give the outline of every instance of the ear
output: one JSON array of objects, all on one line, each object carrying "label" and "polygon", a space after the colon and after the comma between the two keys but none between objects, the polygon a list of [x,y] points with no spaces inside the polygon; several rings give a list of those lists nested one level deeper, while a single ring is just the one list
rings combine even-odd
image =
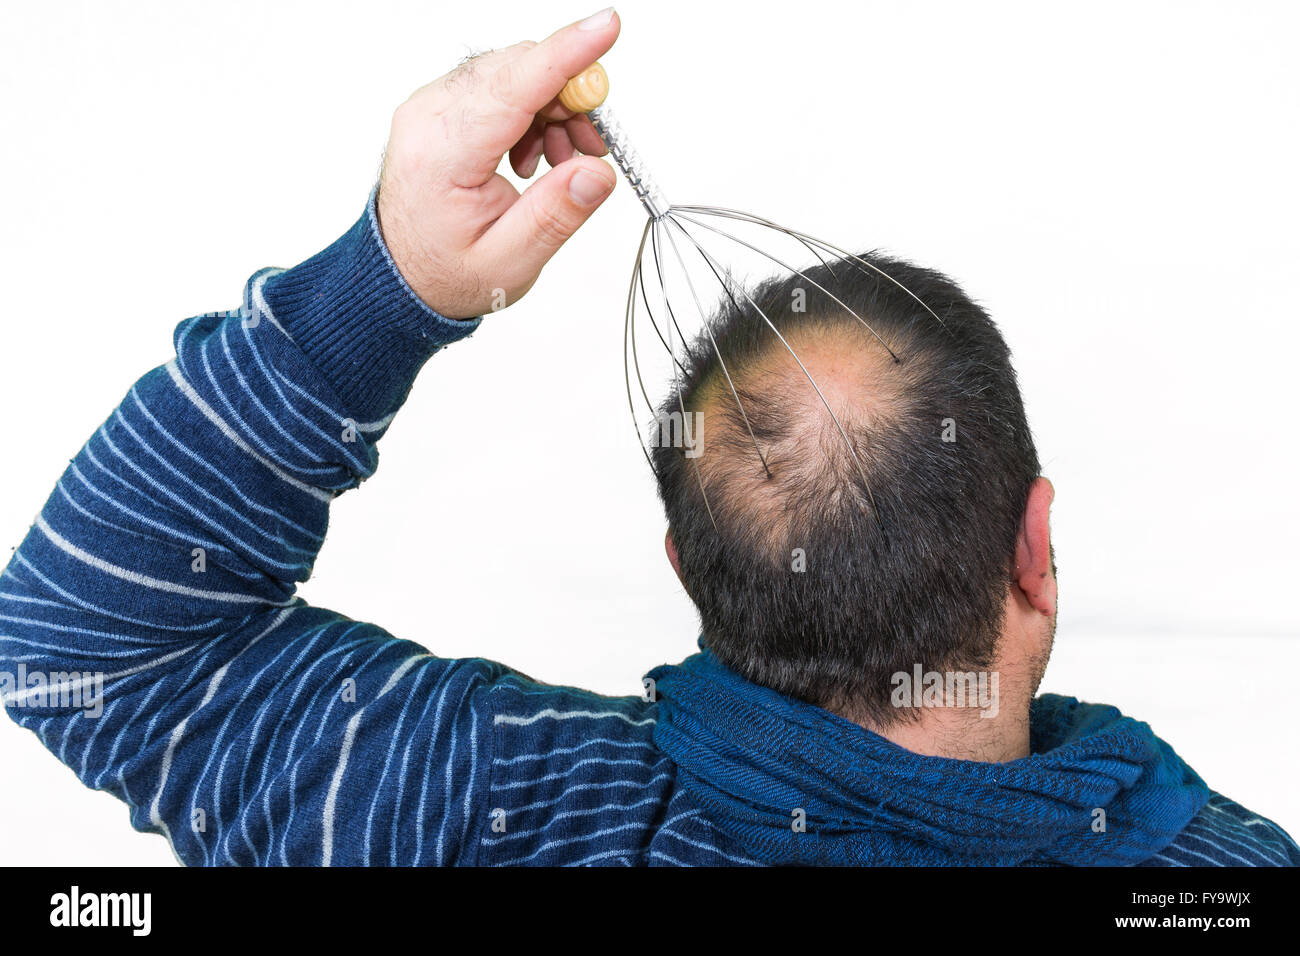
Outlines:
[{"label": "ear", "polygon": [[1057,604],[1057,586],[1052,562],[1050,536],[1050,509],[1054,496],[1054,488],[1046,478],[1040,477],[1032,483],[1027,499],[1016,546],[1014,581],[1030,605],[1043,614],[1050,616],[1055,615]]},{"label": "ear", "polygon": [[665,535],[665,550],[669,561],[680,582],[685,588],[685,584],[680,567],[679,557],[669,528]]}]

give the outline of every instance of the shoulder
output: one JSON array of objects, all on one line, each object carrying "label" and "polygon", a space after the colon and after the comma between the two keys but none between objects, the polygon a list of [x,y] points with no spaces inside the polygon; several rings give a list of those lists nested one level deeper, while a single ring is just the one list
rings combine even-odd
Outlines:
[{"label": "shoulder", "polygon": [[610,864],[644,862],[647,845],[676,787],[675,768],[653,741],[657,705],[632,696],[610,697],[574,688],[546,685],[515,675],[493,682],[483,720],[493,745],[487,783],[492,819],[483,832],[479,855],[480,864]]},{"label": "shoulder", "polygon": [[574,764],[589,757],[580,752],[590,748],[612,747],[630,750],[652,747],[657,708],[655,704],[632,696],[607,696],[576,688],[544,684],[518,674],[509,674],[493,683],[486,697],[497,756],[516,758],[521,761],[540,759],[552,764]]},{"label": "shoulder", "polygon": [[1171,844],[1141,865],[1149,866],[1300,866],[1300,847],[1280,826],[1218,793],[1211,793],[1208,802]]}]

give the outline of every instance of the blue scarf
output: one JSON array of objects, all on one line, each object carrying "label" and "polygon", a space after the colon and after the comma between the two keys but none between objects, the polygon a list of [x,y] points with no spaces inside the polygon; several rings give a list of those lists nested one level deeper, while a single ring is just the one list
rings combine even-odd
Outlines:
[{"label": "blue scarf", "polygon": [[760,860],[771,864],[890,865],[1131,865],[1142,861],[1168,845],[1208,801],[1207,785],[1145,724],[1124,716],[1115,708],[1055,695],[1042,695],[1031,704],[1031,756],[1003,764],[917,755],[834,714],[746,681],[705,651],[679,664],[651,671],[660,700],[654,739],[678,766],[681,783],[703,804],[710,820]]}]

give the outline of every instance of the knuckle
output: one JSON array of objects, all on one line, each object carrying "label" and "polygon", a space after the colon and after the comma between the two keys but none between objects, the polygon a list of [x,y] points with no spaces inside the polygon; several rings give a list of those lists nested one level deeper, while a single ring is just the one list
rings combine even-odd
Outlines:
[{"label": "knuckle", "polygon": [[516,72],[510,64],[505,64],[491,75],[487,85],[488,94],[500,104],[510,106],[517,83]]},{"label": "knuckle", "polygon": [[532,218],[535,236],[542,242],[550,247],[557,247],[563,244],[570,235],[572,231],[565,217],[560,213],[552,209],[540,206],[534,206]]},{"label": "knuckle", "polygon": [[421,132],[424,124],[416,118],[417,109],[408,101],[398,106],[394,112],[389,132],[388,151],[393,160],[403,165],[420,160],[424,147]]},{"label": "knuckle", "polygon": [[415,115],[418,110],[415,97],[407,99],[398,105],[393,112],[391,123],[391,130],[398,131],[413,126],[415,122]]}]

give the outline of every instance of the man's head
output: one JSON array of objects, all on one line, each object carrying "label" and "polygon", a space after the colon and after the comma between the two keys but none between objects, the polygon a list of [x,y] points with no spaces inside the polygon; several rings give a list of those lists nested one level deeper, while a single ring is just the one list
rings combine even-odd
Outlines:
[{"label": "man's head", "polygon": [[[756,292],[724,301],[706,333],[688,349],[682,381],[664,400],[652,454],[669,523],[669,556],[700,613],[705,643],[721,660],[751,680],[882,728],[916,715],[891,704],[892,677],[899,672],[989,670],[1006,651],[1004,633],[1040,629],[1049,641],[1055,613],[1055,584],[1046,532],[1050,485],[1043,481],[1007,346],[990,318],[947,277],[907,263],[868,253],[863,259],[900,283],[844,260],[764,283]],[[665,431],[670,414],[683,408],[703,417],[703,446],[689,455]],[[1038,660],[1025,662],[1035,685],[1045,663],[1046,643]]]}]

